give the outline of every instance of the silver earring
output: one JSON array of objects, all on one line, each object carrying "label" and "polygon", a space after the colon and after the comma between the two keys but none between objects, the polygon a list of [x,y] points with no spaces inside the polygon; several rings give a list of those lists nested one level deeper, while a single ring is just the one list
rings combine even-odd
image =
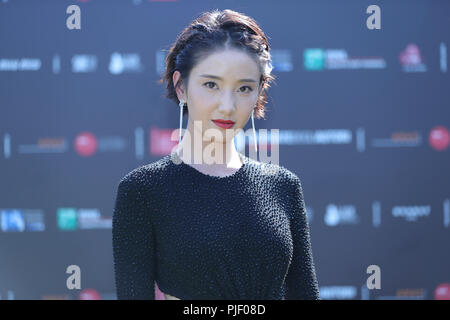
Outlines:
[{"label": "silver earring", "polygon": [[252,126],[253,130],[254,140],[255,152],[257,152],[257,146],[256,133],[254,123],[254,110],[253,108],[251,116],[252,122]]},{"label": "silver earring", "polygon": [[182,123],[183,117],[183,108],[185,103],[183,97],[180,101],[179,105],[180,109],[180,115],[179,132],[179,146],[181,142]]}]

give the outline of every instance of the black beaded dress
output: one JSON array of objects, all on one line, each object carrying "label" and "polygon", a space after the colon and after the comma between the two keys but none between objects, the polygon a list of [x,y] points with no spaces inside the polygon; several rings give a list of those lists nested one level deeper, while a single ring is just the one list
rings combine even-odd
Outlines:
[{"label": "black beaded dress", "polygon": [[138,167],[124,176],[118,185],[113,218],[112,238],[116,292],[118,299],[155,299],[155,281],[162,292],[184,300],[213,299],[239,300],[243,299],[278,300],[315,300],[320,299],[311,245],[310,234],[301,182],[297,175],[280,165],[262,163],[239,153],[243,165],[231,175],[220,177],[206,174],[183,162],[175,152],[152,163]]}]

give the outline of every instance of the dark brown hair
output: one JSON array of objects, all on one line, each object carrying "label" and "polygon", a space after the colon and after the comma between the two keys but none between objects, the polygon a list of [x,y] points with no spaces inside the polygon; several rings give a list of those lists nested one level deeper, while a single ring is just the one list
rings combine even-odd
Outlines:
[{"label": "dark brown hair", "polygon": [[[171,47],[165,59],[165,73],[158,83],[167,82],[166,93],[165,97],[175,101],[178,105],[179,101],[173,83],[173,73],[178,70],[181,75],[180,79],[176,84],[184,83],[187,91],[187,84],[191,69],[202,59],[209,54],[228,47],[244,50],[252,56],[258,64],[262,74],[260,79],[261,91],[256,104],[255,115],[256,118],[265,118],[265,105],[267,102],[266,90],[270,87],[270,82],[276,79],[271,73],[272,67],[269,43],[264,33],[258,25],[255,20],[241,13],[228,9],[221,11],[216,9],[209,12],[204,12],[179,34],[175,42]],[[186,107],[182,113],[187,113]]]}]

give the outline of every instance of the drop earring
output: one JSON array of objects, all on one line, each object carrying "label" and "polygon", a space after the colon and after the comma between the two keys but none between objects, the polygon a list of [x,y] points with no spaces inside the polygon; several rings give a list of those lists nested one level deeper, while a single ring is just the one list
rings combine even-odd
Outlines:
[{"label": "drop earring", "polygon": [[252,126],[253,130],[254,140],[255,152],[257,152],[257,144],[256,133],[254,123],[254,110],[253,108],[251,116],[252,122]]},{"label": "drop earring", "polygon": [[179,130],[179,146],[181,142],[182,125],[183,115],[183,108],[185,103],[183,98],[182,98],[179,103],[180,111],[180,115],[179,119],[180,117]]}]

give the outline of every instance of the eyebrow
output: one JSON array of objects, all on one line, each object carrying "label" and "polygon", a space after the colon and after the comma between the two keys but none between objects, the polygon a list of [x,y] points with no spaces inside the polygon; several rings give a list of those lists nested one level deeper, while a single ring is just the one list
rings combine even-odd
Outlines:
[{"label": "eyebrow", "polygon": [[[214,75],[204,74],[200,75],[202,77],[211,78],[220,80],[224,80],[222,78]],[[253,79],[241,79],[237,81],[240,82],[251,82],[255,83],[258,82]]]}]

